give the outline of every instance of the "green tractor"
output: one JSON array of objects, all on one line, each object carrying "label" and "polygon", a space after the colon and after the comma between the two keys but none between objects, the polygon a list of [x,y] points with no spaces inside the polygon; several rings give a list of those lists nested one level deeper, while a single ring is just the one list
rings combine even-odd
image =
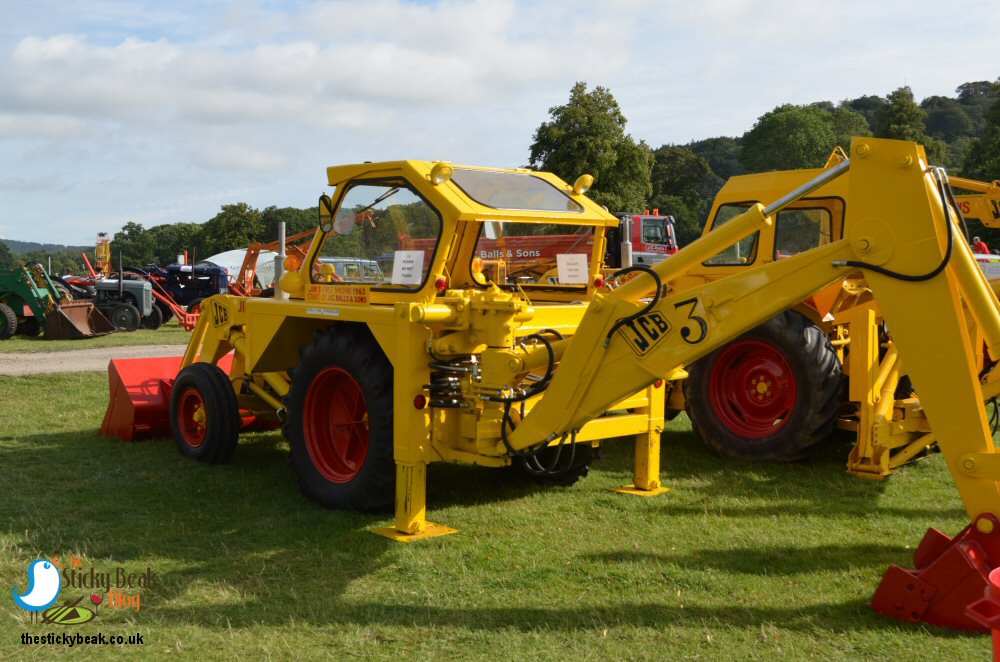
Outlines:
[{"label": "green tractor", "polygon": [[113,332],[116,328],[88,301],[71,302],[67,291],[55,284],[39,264],[0,272],[0,340],[8,339],[16,333],[35,336],[43,332],[46,339],[75,339],[103,335]]}]

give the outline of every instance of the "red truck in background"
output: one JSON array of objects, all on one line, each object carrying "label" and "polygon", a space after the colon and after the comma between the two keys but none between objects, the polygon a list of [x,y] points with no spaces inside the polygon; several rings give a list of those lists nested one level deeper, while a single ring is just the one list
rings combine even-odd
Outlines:
[{"label": "red truck in background", "polygon": [[[529,278],[537,281],[544,277],[555,283],[555,274],[552,270],[556,265],[556,255],[580,253],[591,255],[593,234],[560,234],[529,236],[507,236],[500,239],[480,238],[475,256],[485,260],[504,260],[508,278]],[[648,211],[644,214],[616,213],[621,222],[618,228],[608,230],[604,267],[614,270],[631,265],[654,265],[678,251],[673,216],[661,215],[657,209],[651,215]]]},{"label": "red truck in background", "polygon": [[[660,215],[658,209],[653,209],[651,215],[648,209],[645,214],[636,214],[618,213],[614,214],[622,221],[619,227],[608,232],[608,247],[605,262],[606,266],[616,268],[634,265],[653,265],[678,252],[679,247],[677,243],[674,217],[669,215]],[[628,244],[631,244],[631,260],[627,260]],[[624,241],[627,236],[630,242]]]}]

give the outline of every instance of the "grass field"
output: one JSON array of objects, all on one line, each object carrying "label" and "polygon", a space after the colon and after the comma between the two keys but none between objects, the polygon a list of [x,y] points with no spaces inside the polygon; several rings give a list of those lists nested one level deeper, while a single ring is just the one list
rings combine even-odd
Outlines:
[{"label": "grass field", "polygon": [[93,348],[161,344],[187,344],[189,333],[179,326],[175,318],[171,320],[155,331],[143,329],[132,332],[118,332],[102,336],[73,340],[48,340],[41,336],[35,337],[16,335],[8,340],[0,341],[0,353],[15,353],[53,351]]},{"label": "grass field", "polygon": [[[989,660],[990,638],[898,623],[872,613],[866,603],[889,562],[909,566],[913,547],[930,524],[954,534],[968,521],[940,456],[931,457],[880,483],[854,478],[843,472],[848,444],[835,443],[809,464],[747,466],[710,456],[679,417],[664,442],[663,477],[673,491],[657,498],[630,497],[606,491],[631,481],[632,447],[627,441],[610,442],[589,476],[572,488],[543,489],[514,481],[504,472],[450,465],[430,466],[429,519],[458,528],[461,534],[404,545],[373,535],[369,529],[389,523],[389,517],[325,511],[299,496],[280,433],[247,435],[231,465],[211,467],[181,458],[169,440],[123,443],[96,435],[106,401],[106,377],[95,372],[30,378],[0,378],[0,459],[5,489],[0,505],[0,585],[25,587],[27,564],[40,556],[79,557],[82,570],[141,572],[152,569],[156,584],[142,591],[141,611],[102,607],[95,622],[75,627],[32,624],[10,598],[0,597],[0,656],[43,658],[88,652],[21,646],[22,632],[142,633],[145,644],[113,652],[188,659],[332,658],[419,659],[703,659]],[[69,598],[88,593],[66,589]]]}]

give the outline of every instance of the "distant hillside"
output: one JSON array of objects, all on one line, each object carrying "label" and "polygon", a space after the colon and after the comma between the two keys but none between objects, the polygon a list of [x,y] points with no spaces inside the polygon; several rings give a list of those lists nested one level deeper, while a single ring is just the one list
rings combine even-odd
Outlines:
[{"label": "distant hillside", "polygon": [[19,241],[8,239],[0,239],[1,242],[7,246],[11,253],[16,254],[23,254],[35,251],[57,252],[69,249],[77,251],[89,250],[93,249],[93,246],[68,246],[60,244],[56,244]]}]

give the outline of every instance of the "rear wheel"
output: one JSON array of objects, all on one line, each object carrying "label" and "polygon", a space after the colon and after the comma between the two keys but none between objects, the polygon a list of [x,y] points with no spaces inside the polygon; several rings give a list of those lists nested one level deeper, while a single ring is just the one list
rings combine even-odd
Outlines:
[{"label": "rear wheel", "polygon": [[841,366],[835,351],[824,333],[798,312],[786,311],[688,367],[689,378],[685,381],[685,400],[693,428],[707,446],[719,455],[746,460],[798,461],[805,458],[830,436],[838,414],[842,379]]},{"label": "rear wheel", "polygon": [[8,339],[14,335],[17,329],[17,318],[12,308],[6,304],[0,303],[0,340],[4,340]]},{"label": "rear wheel", "polygon": [[181,454],[204,462],[217,463],[229,462],[236,450],[241,423],[235,392],[225,372],[214,364],[198,362],[183,369],[175,380],[170,403],[170,417],[174,440]]},{"label": "rear wheel", "polygon": [[119,330],[131,332],[139,328],[141,317],[138,309],[133,305],[129,303],[121,303],[114,307],[109,318],[113,325]]},{"label": "rear wheel", "polygon": [[301,491],[312,500],[328,508],[359,510],[378,510],[390,507],[394,501],[395,467],[393,457],[393,375],[391,365],[374,339],[365,331],[350,329],[334,329],[317,335],[312,345],[305,350],[293,375],[287,399],[288,420],[283,430],[291,446],[291,464],[297,475]]},{"label": "rear wheel", "polygon": [[156,330],[162,325],[163,319],[161,311],[159,307],[155,305],[152,305],[150,314],[142,319],[141,322],[142,327],[151,330]]},{"label": "rear wheel", "polygon": [[195,314],[200,314],[202,311],[202,304],[203,298],[197,298],[190,302],[187,308],[188,313]]}]

